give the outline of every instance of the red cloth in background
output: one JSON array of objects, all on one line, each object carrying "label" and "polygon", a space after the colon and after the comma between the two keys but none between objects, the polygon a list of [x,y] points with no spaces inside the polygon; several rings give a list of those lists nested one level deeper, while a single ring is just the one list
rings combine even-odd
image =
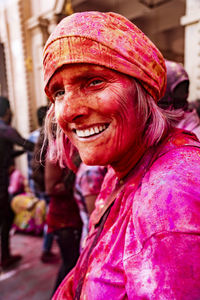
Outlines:
[{"label": "red cloth in background", "polygon": [[80,218],[78,206],[73,198],[66,194],[66,195],[57,196],[53,196],[50,198],[49,211],[48,211],[46,220],[48,225],[48,232],[52,232],[61,228],[70,227],[76,228],[80,228],[82,227],[82,223]]},{"label": "red cloth in background", "polygon": [[49,210],[47,214],[47,219],[46,219],[48,226],[48,232],[52,232],[62,228],[71,227],[79,229],[82,227],[82,222],[79,214],[79,210],[77,205],[74,199],[73,192],[75,176],[72,171],[61,169],[58,164],[55,164],[47,160],[45,166],[45,179],[46,191],[50,198]]}]

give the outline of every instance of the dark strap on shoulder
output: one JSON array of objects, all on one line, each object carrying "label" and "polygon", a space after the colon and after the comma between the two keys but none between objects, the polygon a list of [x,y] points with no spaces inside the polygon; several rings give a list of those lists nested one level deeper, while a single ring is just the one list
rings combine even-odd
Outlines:
[{"label": "dark strap on shoulder", "polygon": [[96,228],[98,225],[98,229],[89,250],[88,249],[87,257],[86,257],[84,262],[83,262],[80,274],[80,279],[76,289],[75,296],[74,300],[79,300],[80,298],[81,293],[83,284],[87,271],[88,267],[88,263],[90,255],[92,251],[96,245],[98,241],[100,235],[103,229],[104,225],[106,221],[112,206],[114,202],[113,201],[109,207],[108,207],[98,224],[96,224]]}]

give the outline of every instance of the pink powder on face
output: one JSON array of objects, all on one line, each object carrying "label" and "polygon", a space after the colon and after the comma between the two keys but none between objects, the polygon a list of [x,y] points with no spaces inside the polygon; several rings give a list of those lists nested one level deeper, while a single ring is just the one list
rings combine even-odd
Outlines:
[{"label": "pink powder on face", "polygon": [[[127,76],[100,66],[84,64],[77,64],[64,67],[53,76],[50,82],[49,87],[52,97],[58,95],[55,99],[55,113],[58,123],[70,140],[78,150],[83,161],[87,164],[94,164],[106,165],[115,163],[116,169],[125,168],[127,163],[130,164],[133,158],[132,151],[133,144],[139,149],[138,138],[138,126],[133,103],[136,96],[136,90],[133,79]],[[100,126],[104,126],[101,133],[81,138],[77,135],[76,130],[86,131]]]}]

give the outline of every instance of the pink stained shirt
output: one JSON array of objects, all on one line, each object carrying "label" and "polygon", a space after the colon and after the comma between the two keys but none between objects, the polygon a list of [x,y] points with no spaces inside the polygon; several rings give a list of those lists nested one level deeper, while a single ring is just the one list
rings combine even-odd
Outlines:
[{"label": "pink stained shirt", "polygon": [[[189,133],[185,134],[178,129],[159,146],[147,152],[133,170],[129,173],[124,181],[123,186],[116,198],[107,219],[99,239],[90,256],[86,276],[84,281],[80,300],[97,300],[112,299],[116,300],[129,299],[170,299],[183,300],[200,299],[200,149],[200,145]],[[120,183],[112,169],[107,172],[99,197],[96,204],[96,209],[91,217],[90,231],[85,248],[80,257],[76,266],[64,280],[54,295],[53,300],[74,299],[75,291],[79,282],[83,262],[97,230],[94,226],[99,220],[105,209],[109,205],[108,196],[116,185]]]}]

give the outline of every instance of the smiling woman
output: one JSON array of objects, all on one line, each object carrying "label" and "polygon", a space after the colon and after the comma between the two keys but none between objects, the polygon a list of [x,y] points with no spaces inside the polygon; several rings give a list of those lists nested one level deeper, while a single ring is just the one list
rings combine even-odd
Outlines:
[{"label": "smiling woman", "polygon": [[[78,150],[84,163],[91,165],[99,165],[108,166],[108,171],[105,177],[100,194],[96,201],[96,207],[90,218],[90,230],[85,247],[75,267],[62,283],[52,299],[95,299],[198,299],[200,295],[200,188],[200,145],[196,137],[188,132],[173,128],[174,116],[158,107],[157,102],[164,94],[166,82],[166,71],[164,59],[156,47],[138,28],[124,17],[114,13],[86,12],[71,15],[61,21],[49,38],[44,49],[44,69],[45,91],[52,102],[46,121],[46,130],[49,141],[49,154],[52,160],[59,160],[61,165],[73,168],[72,159],[73,152]],[[56,125],[56,136],[51,132]]]},{"label": "smiling woman", "polygon": [[[65,134],[66,134],[72,143],[78,150],[83,161],[87,164],[96,164],[105,165],[110,164],[114,161],[123,161],[124,152],[131,159],[135,159],[130,146],[137,141],[137,133],[136,135],[137,125],[133,101],[136,88],[132,78],[108,69],[104,67],[86,64],[65,66],[60,71],[59,69],[50,81],[48,86],[49,92],[55,100],[55,113],[57,121]],[[107,145],[107,150],[105,153],[105,145]],[[58,90],[53,88],[58,86]],[[58,91],[63,90],[62,94]],[[95,78],[100,78],[101,75],[101,80]]]}]

